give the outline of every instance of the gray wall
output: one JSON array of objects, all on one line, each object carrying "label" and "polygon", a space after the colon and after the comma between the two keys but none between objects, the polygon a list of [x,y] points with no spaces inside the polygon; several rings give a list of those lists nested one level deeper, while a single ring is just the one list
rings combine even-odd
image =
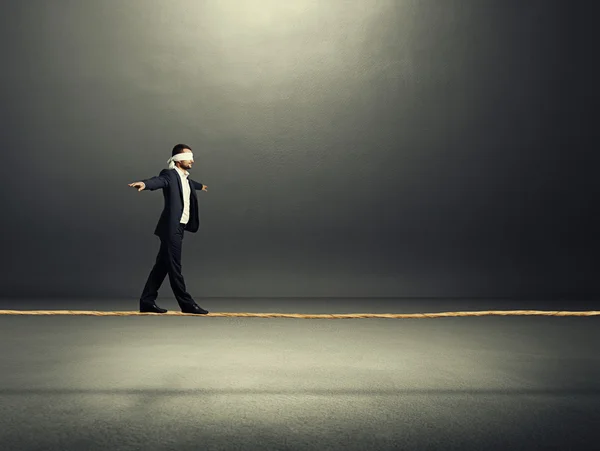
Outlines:
[{"label": "gray wall", "polygon": [[[581,3],[523,0],[321,1],[108,1],[3,1],[1,7],[2,91],[2,268],[0,278],[3,296],[138,297],[160,245],[152,233],[164,202],[159,191],[138,193],[126,184],[160,173],[175,143],[189,143],[196,155],[192,177],[210,188],[200,194],[201,230],[184,238],[183,269],[189,291],[197,296],[508,296],[598,294],[595,270],[597,221],[594,216],[598,191],[591,145],[597,136],[588,100],[595,82],[587,62],[594,47]],[[160,295],[171,293],[167,280]]]}]

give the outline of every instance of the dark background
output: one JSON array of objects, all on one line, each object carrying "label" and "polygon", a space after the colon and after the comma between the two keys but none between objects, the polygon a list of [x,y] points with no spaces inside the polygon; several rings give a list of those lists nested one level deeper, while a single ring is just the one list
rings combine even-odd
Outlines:
[{"label": "dark background", "polygon": [[[532,0],[298,1],[59,1],[3,1],[0,14],[2,183],[2,269],[0,276],[3,297],[138,297],[158,251],[159,239],[152,234],[164,202],[159,191],[139,193],[126,184],[159,174],[176,143],[190,144],[196,157],[191,177],[209,187],[199,194],[201,229],[184,237],[183,270],[189,292],[196,296],[379,296],[383,297],[526,296],[567,297],[597,295],[598,221],[595,217],[598,196],[596,40],[593,35],[592,2]],[[160,294],[170,294],[167,280]]]}]

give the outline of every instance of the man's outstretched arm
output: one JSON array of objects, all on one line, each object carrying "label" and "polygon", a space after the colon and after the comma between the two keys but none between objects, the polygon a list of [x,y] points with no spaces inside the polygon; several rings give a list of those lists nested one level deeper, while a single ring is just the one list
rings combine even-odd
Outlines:
[{"label": "man's outstretched arm", "polygon": [[162,188],[167,187],[169,183],[167,176],[166,177],[167,170],[163,169],[159,175],[154,177],[137,182],[131,183],[128,185],[138,189],[138,191],[143,191],[141,190],[147,189],[151,191]]},{"label": "man's outstretched arm", "polygon": [[207,191],[207,186],[202,184],[202,183],[197,182],[191,179],[189,179],[192,183],[195,189],[198,190],[202,190]]}]

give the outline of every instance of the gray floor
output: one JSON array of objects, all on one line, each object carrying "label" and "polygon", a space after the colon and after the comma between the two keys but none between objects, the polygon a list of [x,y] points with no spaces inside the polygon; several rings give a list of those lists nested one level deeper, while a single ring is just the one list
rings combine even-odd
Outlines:
[{"label": "gray floor", "polygon": [[[341,449],[349,450],[378,449],[519,449],[595,449],[600,421],[600,317],[486,317],[419,319],[286,319],[276,318],[12,316],[0,316],[0,449],[5,450],[44,450]],[[211,311],[330,313],[394,312],[399,313],[497,309],[600,310],[597,302],[556,301],[453,300],[197,299],[199,304]],[[0,300],[0,309],[55,309],[136,310],[136,300],[5,300]],[[158,301],[161,306],[176,311],[175,301],[167,297]]]}]

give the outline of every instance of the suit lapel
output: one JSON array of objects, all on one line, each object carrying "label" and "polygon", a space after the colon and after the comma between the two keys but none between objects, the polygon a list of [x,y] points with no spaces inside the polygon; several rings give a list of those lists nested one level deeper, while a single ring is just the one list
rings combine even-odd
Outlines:
[{"label": "suit lapel", "polygon": [[177,180],[179,186],[179,190],[181,202],[182,206],[183,204],[183,190],[182,185],[181,178],[177,170],[178,169],[174,169],[175,176]]},{"label": "suit lapel", "polygon": [[[182,184],[181,177],[176,169],[174,169],[176,178],[178,182],[180,197],[183,206],[184,203],[183,196],[183,189]],[[193,197],[196,198],[196,194],[195,190],[192,185],[188,177],[186,180],[190,188],[190,192]]]}]

